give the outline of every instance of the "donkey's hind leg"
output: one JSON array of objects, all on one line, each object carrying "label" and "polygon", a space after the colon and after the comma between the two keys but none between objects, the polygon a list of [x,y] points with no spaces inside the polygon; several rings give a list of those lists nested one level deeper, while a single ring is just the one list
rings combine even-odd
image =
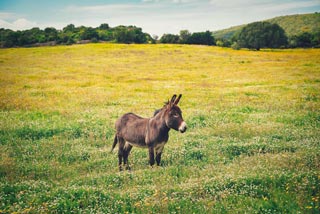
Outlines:
[{"label": "donkey's hind leg", "polygon": [[124,164],[126,168],[126,170],[130,170],[131,169],[128,162],[128,157],[132,148],[132,146],[126,142],[124,148],[123,156],[124,162]]},{"label": "donkey's hind leg", "polygon": [[125,154],[124,148],[125,142],[123,138],[118,138],[118,161],[119,171],[120,171],[124,170],[122,168],[122,161],[124,158],[124,152]]}]

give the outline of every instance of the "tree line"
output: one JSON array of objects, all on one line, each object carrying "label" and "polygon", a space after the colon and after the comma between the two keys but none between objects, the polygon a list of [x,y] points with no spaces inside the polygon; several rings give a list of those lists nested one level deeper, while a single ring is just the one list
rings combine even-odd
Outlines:
[{"label": "tree line", "polygon": [[187,30],[181,30],[179,35],[173,34],[165,34],[158,40],[157,36],[154,38],[148,34],[143,32],[141,28],[134,26],[119,26],[111,28],[108,24],[102,24],[97,28],[81,26],[76,28],[72,23],[68,25],[61,30],[58,30],[52,27],[48,27],[43,30],[39,28],[34,28],[27,30],[19,31],[15,31],[8,29],[0,28],[0,47],[6,48],[11,47],[19,47],[47,45],[84,43],[104,41],[118,43],[125,43],[129,44],[134,43],[138,44],[153,43],[189,44],[206,45],[215,45],[225,47],[231,47],[235,49],[246,48],[258,50],[262,48],[285,48],[308,47],[320,47],[320,30],[315,33],[311,33],[305,32],[295,36],[287,37],[284,30],[278,24],[274,24],[267,22],[255,22],[243,27],[241,31],[233,36],[231,39],[215,39],[210,31],[192,33]]},{"label": "tree line", "polygon": [[316,47],[320,48],[320,30],[313,33],[305,32],[289,37],[288,38],[283,28],[281,28],[278,24],[274,24],[267,22],[254,22],[242,28],[242,30],[236,34],[230,39],[222,39],[224,38],[215,39],[209,31],[191,34],[188,30],[182,30],[179,35],[169,34],[164,34],[160,39],[160,43],[188,44],[194,44],[215,45],[223,47],[230,47],[234,49],[246,48],[250,49],[259,50],[262,48],[298,48],[300,47],[305,48]]},{"label": "tree line", "polygon": [[164,43],[183,44],[189,44],[208,45],[216,45],[215,40],[211,32],[210,31],[200,32],[191,33],[187,30],[181,30],[180,33],[180,35],[170,34],[165,34],[159,39],[160,43]]},{"label": "tree line", "polygon": [[58,30],[52,27],[48,27],[43,30],[37,27],[27,30],[17,31],[1,28],[0,31],[0,46],[4,48],[49,45],[64,44],[69,45],[77,43],[84,43],[104,41],[108,42],[132,44],[133,43],[137,44],[154,43],[158,42],[162,43],[174,43],[191,44],[214,45],[215,43],[213,36],[209,31],[196,33],[191,34],[188,30],[182,31],[182,37],[171,34],[164,34],[159,41],[157,41],[157,36],[154,38],[148,34],[143,32],[141,28],[134,26],[119,26],[112,28],[107,24],[102,24],[96,28],[81,26],[76,28],[74,24],[69,24],[61,30]]},{"label": "tree line", "polygon": [[0,29],[0,41],[1,47],[33,46],[42,45],[70,44],[81,43],[104,41],[119,43],[135,43],[139,44],[146,43],[153,43],[154,39],[148,34],[143,32],[141,28],[134,26],[119,26],[112,28],[107,24],[102,24],[96,28],[81,26],[76,28],[74,24],[69,24],[61,30],[58,30],[52,27],[48,27],[43,30],[36,27],[28,30],[19,31],[15,31],[7,29]]}]

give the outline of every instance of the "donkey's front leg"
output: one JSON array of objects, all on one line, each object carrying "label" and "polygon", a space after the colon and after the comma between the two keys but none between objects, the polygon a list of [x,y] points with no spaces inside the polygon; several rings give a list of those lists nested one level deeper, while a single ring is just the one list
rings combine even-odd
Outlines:
[{"label": "donkey's front leg", "polygon": [[154,157],[154,148],[155,147],[151,146],[149,148],[149,160],[150,166],[153,166],[155,162]]},{"label": "donkey's front leg", "polygon": [[157,166],[160,166],[161,158],[162,152],[157,152],[156,154],[156,158]]},{"label": "donkey's front leg", "polygon": [[156,159],[155,157],[157,165],[158,166],[160,166],[161,158],[162,153],[164,146],[159,146],[161,147],[156,147],[155,152],[156,150]]}]

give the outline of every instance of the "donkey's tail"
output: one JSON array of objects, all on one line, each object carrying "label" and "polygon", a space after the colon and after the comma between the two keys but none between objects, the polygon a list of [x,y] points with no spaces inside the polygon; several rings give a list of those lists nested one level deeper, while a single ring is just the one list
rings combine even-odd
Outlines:
[{"label": "donkey's tail", "polygon": [[113,151],[115,147],[118,142],[118,138],[117,135],[115,135],[113,144],[110,152],[112,152]]}]

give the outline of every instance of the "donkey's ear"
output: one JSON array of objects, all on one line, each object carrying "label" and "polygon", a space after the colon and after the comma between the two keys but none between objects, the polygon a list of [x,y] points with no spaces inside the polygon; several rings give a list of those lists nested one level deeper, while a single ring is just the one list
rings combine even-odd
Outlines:
[{"label": "donkey's ear", "polygon": [[182,95],[181,93],[175,101],[174,100],[174,105],[177,105],[179,103],[180,99],[182,96]]},{"label": "donkey's ear", "polygon": [[170,105],[174,105],[175,99],[176,99],[176,95],[175,93],[171,99],[170,104]]}]

